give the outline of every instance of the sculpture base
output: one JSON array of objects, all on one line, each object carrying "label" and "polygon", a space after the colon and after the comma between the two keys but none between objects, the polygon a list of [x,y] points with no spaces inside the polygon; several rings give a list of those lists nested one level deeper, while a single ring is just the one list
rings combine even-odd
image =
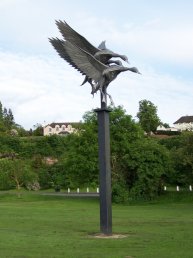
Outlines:
[{"label": "sculpture base", "polygon": [[125,238],[129,236],[127,235],[119,234],[105,235],[107,234],[97,233],[99,234],[94,234],[89,236],[93,238],[106,239],[116,239]]}]

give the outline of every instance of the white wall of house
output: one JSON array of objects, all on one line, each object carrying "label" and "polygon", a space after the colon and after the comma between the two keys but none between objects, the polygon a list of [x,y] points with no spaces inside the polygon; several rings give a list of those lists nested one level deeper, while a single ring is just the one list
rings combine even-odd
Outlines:
[{"label": "white wall of house", "polygon": [[193,122],[189,123],[180,123],[174,124],[174,127],[181,131],[188,130],[189,131],[193,131]]},{"label": "white wall of house", "polygon": [[157,128],[157,131],[179,131],[179,129],[174,127],[165,128],[163,125],[159,125]]},{"label": "white wall of house", "polygon": [[44,136],[57,134],[62,133],[71,133],[75,132],[76,129],[72,127],[72,125],[71,124],[65,125],[66,124],[59,125],[57,124],[53,127],[49,125],[46,126],[42,129],[44,129],[43,132]]},{"label": "white wall of house", "polygon": [[167,131],[167,130],[163,125],[159,125],[157,128],[157,131]]}]

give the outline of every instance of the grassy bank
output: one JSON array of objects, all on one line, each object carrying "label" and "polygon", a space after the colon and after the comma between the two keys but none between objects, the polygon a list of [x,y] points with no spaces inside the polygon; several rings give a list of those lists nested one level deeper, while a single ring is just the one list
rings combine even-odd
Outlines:
[{"label": "grassy bank", "polygon": [[193,193],[168,193],[159,199],[150,203],[134,203],[131,205],[113,205],[113,232],[127,235],[127,237],[122,239],[96,239],[91,237],[92,234],[99,232],[99,206],[98,199],[80,199],[55,196],[42,196],[35,194],[23,193],[19,199],[15,194],[4,193],[0,195],[0,257],[13,258],[29,258],[27,257],[40,258],[112,258],[141,257],[171,258],[192,257],[193,249],[193,197]]}]

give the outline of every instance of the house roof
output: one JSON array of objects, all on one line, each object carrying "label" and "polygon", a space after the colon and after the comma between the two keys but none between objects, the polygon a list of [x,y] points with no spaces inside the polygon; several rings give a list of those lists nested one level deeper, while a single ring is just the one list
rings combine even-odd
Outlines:
[{"label": "house roof", "polygon": [[174,123],[174,124],[183,123],[189,123],[193,122],[193,116],[183,116],[180,118],[175,122]]},{"label": "house roof", "polygon": [[45,127],[49,126],[53,128],[55,128],[56,125],[59,125],[61,127],[62,125],[69,126],[67,125],[72,125],[73,128],[73,125],[76,126],[80,125],[82,123],[78,122],[61,122],[59,123],[52,123],[45,126]]}]

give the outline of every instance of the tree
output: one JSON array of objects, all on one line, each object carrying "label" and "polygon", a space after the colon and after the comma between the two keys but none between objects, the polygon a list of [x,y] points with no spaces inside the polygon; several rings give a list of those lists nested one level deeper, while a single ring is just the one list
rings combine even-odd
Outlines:
[{"label": "tree", "polygon": [[4,123],[6,127],[6,128],[10,130],[15,123],[14,122],[14,117],[11,109],[9,107],[8,111],[7,108],[4,108],[3,115]]},{"label": "tree", "polygon": [[32,127],[34,127],[34,129],[32,133],[33,136],[43,136],[43,126],[40,124],[38,123]]},{"label": "tree", "polygon": [[110,115],[111,126],[111,165],[113,186],[113,190],[120,188],[124,189],[120,193],[125,193],[125,189],[130,192],[128,193],[135,198],[152,198],[160,193],[161,185],[166,173],[170,170],[170,157],[166,148],[162,146],[160,146],[156,140],[150,138],[146,138],[140,126],[133,120],[131,116],[127,115],[125,111],[121,106],[113,109]]},{"label": "tree", "polygon": [[160,143],[166,146],[170,152],[171,158],[173,165],[173,169],[172,173],[168,175],[168,183],[176,185],[180,185],[184,186],[191,185],[193,184],[193,154],[192,156],[193,150],[193,133],[191,132],[184,132],[179,136],[178,136],[166,139],[161,139]]},{"label": "tree", "polygon": [[0,102],[0,121],[4,120],[3,119],[3,107],[1,101]]},{"label": "tree", "polygon": [[128,186],[130,190],[130,193],[134,198],[151,199],[160,194],[163,190],[163,186],[166,175],[171,172],[171,164],[169,152],[167,150],[164,146],[160,146],[160,144],[153,139],[144,137],[144,139],[136,142],[132,144],[130,148],[130,152],[125,155],[124,158],[125,169],[127,170],[126,177],[126,181]]},{"label": "tree", "polygon": [[15,124],[14,119],[14,117],[11,109],[9,107],[8,111],[6,107],[3,108],[1,101],[0,103],[0,132],[5,134],[6,132],[11,130]]},{"label": "tree", "polygon": [[3,107],[1,101],[0,103],[0,133],[7,131],[6,130],[4,123],[3,116]]},{"label": "tree", "polygon": [[37,180],[37,176],[31,169],[30,164],[26,161],[25,161],[18,159],[11,159],[5,158],[0,160],[0,174],[7,178],[8,182],[11,182],[12,185],[15,186],[18,191],[20,190],[22,186],[27,186],[28,183],[31,183]]},{"label": "tree", "polygon": [[139,120],[139,122],[144,131],[149,134],[152,132],[155,132],[157,128],[161,121],[160,120],[157,114],[157,108],[151,101],[145,100],[141,100],[139,103],[139,111],[137,114],[137,116]]}]

